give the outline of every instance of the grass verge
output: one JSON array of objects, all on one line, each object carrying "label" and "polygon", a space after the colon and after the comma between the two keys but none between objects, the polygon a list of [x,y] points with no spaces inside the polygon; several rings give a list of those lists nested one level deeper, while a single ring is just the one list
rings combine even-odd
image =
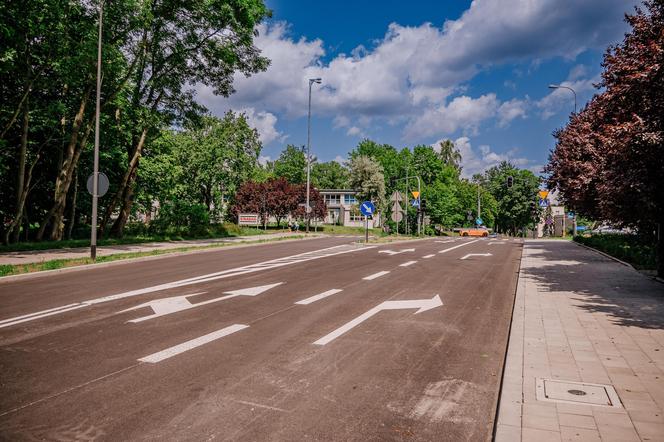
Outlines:
[{"label": "grass verge", "polygon": [[[98,257],[96,263],[102,263],[141,257],[161,255],[174,253],[225,247],[240,244],[255,244],[305,238],[304,234],[279,238],[262,239],[241,241],[232,243],[221,243],[203,246],[195,246],[139,252],[122,253]],[[73,267],[90,264],[96,264],[89,258],[75,258],[73,259],[64,259],[52,260],[39,263],[35,263],[15,265],[0,265],[0,277],[14,275]]]},{"label": "grass verge", "polygon": [[577,236],[573,239],[579,243],[601,251],[621,260],[629,263],[639,270],[652,270],[656,269],[656,245],[635,235],[617,234],[596,234],[591,236]]}]

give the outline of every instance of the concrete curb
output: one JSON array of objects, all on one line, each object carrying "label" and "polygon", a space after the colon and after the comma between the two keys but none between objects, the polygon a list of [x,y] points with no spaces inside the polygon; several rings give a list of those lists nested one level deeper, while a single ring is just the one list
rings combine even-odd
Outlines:
[{"label": "concrete curb", "polygon": [[[222,243],[218,246],[211,247],[207,246],[200,246],[200,250],[178,251],[169,252],[166,248],[164,254],[152,255],[140,257],[121,259],[114,261],[91,264],[87,264],[51,270],[47,270],[0,277],[0,284],[22,280],[43,277],[63,273],[110,267],[118,265],[154,260],[185,255],[248,247],[254,247],[274,243],[291,242],[316,239],[326,237],[325,235],[318,235],[309,237],[293,239],[249,240],[235,244],[231,243]],[[122,255],[124,253],[118,253],[110,256]]]}]

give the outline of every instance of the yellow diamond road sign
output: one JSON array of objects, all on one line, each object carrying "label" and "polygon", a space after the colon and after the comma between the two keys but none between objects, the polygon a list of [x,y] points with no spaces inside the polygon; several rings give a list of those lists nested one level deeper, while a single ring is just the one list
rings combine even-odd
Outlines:
[{"label": "yellow diamond road sign", "polygon": [[411,192],[413,196],[413,197],[417,199],[418,197],[419,199],[420,192],[418,191],[413,191]]},{"label": "yellow diamond road sign", "polygon": [[549,193],[549,191],[547,190],[541,190],[540,192],[539,190],[539,195],[540,199],[546,199]]}]

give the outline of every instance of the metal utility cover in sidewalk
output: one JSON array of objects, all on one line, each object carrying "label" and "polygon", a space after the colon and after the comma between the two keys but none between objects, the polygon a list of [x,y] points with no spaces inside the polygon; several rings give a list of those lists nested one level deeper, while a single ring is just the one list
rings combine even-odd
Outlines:
[{"label": "metal utility cover in sidewalk", "polygon": [[536,378],[536,388],[537,400],[543,401],[569,403],[581,405],[587,405],[609,407],[622,408],[619,397],[615,389],[610,385],[547,379]]}]

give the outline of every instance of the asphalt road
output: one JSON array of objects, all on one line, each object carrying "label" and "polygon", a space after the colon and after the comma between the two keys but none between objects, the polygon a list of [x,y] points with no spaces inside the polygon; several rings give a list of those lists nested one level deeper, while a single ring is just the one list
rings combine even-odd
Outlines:
[{"label": "asphalt road", "polygon": [[364,440],[487,440],[491,438],[522,245],[514,240],[435,239],[370,247],[354,245],[349,238],[326,238],[214,251],[16,281],[0,283],[0,437],[4,440]]}]

